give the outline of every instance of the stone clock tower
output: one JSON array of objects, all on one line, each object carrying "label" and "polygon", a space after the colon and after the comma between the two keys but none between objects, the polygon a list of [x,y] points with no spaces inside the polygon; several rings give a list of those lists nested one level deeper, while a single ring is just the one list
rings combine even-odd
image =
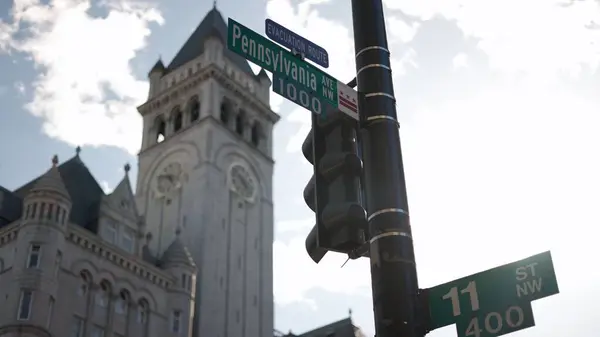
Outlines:
[{"label": "stone clock tower", "polygon": [[273,220],[272,182],[274,162],[272,158],[272,130],[279,117],[269,107],[270,81],[264,70],[255,75],[244,59],[228,51],[225,45],[227,28],[222,15],[213,7],[167,67],[159,60],[149,73],[149,100],[137,109],[143,117],[143,139],[140,153],[136,199],[140,211],[145,217],[146,254],[160,258],[177,233],[189,249],[198,268],[195,315],[192,321],[194,336],[227,337],[246,337],[273,336],[273,265],[272,260]]}]

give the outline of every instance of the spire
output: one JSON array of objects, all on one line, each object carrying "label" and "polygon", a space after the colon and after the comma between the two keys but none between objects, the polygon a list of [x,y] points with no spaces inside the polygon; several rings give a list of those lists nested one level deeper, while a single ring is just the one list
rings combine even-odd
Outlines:
[{"label": "spire", "polygon": [[[217,4],[215,0],[212,8],[202,20],[198,26],[176,54],[172,61],[167,67],[169,71],[179,68],[204,53],[204,43],[211,37],[217,36],[223,42],[227,41],[227,23],[216,7]],[[251,77],[255,75],[246,59],[224,48],[223,55],[239,68],[239,69]]]},{"label": "spire", "polygon": [[75,150],[76,154],[76,157],[79,157],[81,151],[81,147],[79,146],[77,146]]},{"label": "spire", "polygon": [[70,196],[65,186],[61,175],[59,171],[58,166],[59,161],[57,155],[52,156],[52,165],[50,169],[36,181],[30,191],[30,193],[35,192],[52,192],[60,195],[70,200]]},{"label": "spire", "polygon": [[213,8],[216,9],[217,5],[217,0],[214,0],[213,3]]},{"label": "spire", "polygon": [[176,264],[181,264],[185,265],[189,267],[194,267],[196,266],[191,255],[189,251],[182,242],[180,237],[181,231],[179,228],[176,231],[176,236],[171,245],[167,248],[162,257],[162,265],[168,268],[169,265]]},{"label": "spire", "polygon": [[155,64],[150,71],[149,74],[150,75],[156,72],[161,73],[162,73],[165,71],[165,67],[160,57],[159,57],[158,61]]},{"label": "spire", "polygon": [[125,175],[128,175],[129,171],[130,171],[131,167],[129,163],[127,163],[124,165],[124,169]]}]

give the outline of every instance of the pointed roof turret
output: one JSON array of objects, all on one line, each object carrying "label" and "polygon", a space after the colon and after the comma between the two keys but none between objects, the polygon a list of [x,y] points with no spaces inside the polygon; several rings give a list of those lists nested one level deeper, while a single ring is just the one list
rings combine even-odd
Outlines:
[{"label": "pointed roof turret", "polygon": [[163,266],[167,267],[173,264],[182,264],[189,267],[194,267],[196,266],[191,255],[189,251],[182,242],[180,238],[181,229],[177,229],[176,234],[175,240],[171,244],[166,250],[163,255],[161,261]]},{"label": "pointed roof turret", "polygon": [[119,183],[114,189],[111,194],[112,195],[131,196],[129,195],[133,196],[132,191],[131,185],[128,174],[131,168],[130,164],[125,164],[124,166],[124,170],[125,174],[123,178]]},{"label": "pointed roof turret", "polygon": [[263,78],[263,77],[268,79],[269,78],[267,72],[263,69],[265,68],[261,68],[260,72],[256,75],[259,78]]},{"label": "pointed roof turret", "polygon": [[163,73],[165,71],[165,67],[161,59],[159,58],[158,60],[152,68],[149,73],[149,75],[150,75],[157,72],[159,73]]},{"label": "pointed roof turret", "polygon": [[[201,55],[204,51],[204,43],[209,37],[214,36],[218,37],[222,41],[227,41],[227,24],[215,5],[207,14],[176,55],[167,68],[169,72],[179,67]],[[247,61],[242,57],[234,53],[225,47],[223,51],[224,56],[228,59],[244,72],[251,76],[255,75]]]},{"label": "pointed roof turret", "polygon": [[58,194],[62,196],[68,200],[70,200],[70,196],[65,186],[64,182],[60,173],[58,169],[58,156],[54,155],[52,159],[52,167],[43,175],[39,179],[32,187],[28,193],[41,192],[52,192]]}]

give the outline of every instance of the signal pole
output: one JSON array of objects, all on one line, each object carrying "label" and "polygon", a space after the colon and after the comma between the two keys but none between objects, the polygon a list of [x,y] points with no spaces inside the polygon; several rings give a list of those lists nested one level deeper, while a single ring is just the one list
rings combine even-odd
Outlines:
[{"label": "signal pole", "polygon": [[409,218],[407,195],[394,93],[384,18],[382,0],[352,0],[353,23],[356,58],[356,72],[357,90],[360,96],[359,109],[362,127],[361,131],[366,201],[369,228],[371,271],[376,337],[421,337],[425,335],[421,325],[417,296],[418,286],[412,235]]}]

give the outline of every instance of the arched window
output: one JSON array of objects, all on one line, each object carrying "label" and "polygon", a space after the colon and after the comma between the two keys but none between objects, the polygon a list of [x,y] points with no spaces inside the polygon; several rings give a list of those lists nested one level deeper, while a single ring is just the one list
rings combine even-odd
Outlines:
[{"label": "arched window", "polygon": [[197,98],[194,98],[191,103],[190,108],[190,118],[191,122],[198,120],[200,113],[200,104]]},{"label": "arched window", "polygon": [[115,312],[119,314],[126,314],[128,309],[128,305],[130,297],[129,292],[126,290],[121,290],[119,294],[119,296],[115,304]]},{"label": "arched window", "polygon": [[88,291],[89,291],[92,280],[90,273],[84,270],[85,271],[81,271],[80,276],[80,281],[79,286],[77,290],[77,295],[82,297],[87,295]]},{"label": "arched window", "polygon": [[220,112],[220,119],[223,124],[227,125],[229,121],[230,109],[230,104],[226,101],[225,101],[221,103]]},{"label": "arched window", "polygon": [[179,131],[182,127],[182,113],[179,107],[177,107],[176,109],[175,107],[174,118],[174,130],[175,132]]},{"label": "arched window", "polygon": [[245,112],[242,110],[241,109],[239,113],[236,117],[235,124],[235,128],[236,132],[240,135],[243,135],[244,130]]},{"label": "arched window", "polygon": [[254,145],[257,146],[259,145],[262,131],[261,130],[260,125],[259,123],[255,121],[252,127],[251,132],[251,140]]},{"label": "arched window", "polygon": [[136,319],[138,323],[143,324],[147,323],[149,307],[148,302],[144,299],[143,299],[138,302]]},{"label": "arched window", "polygon": [[161,119],[158,121],[157,128],[156,139],[157,143],[162,143],[160,142],[164,141],[166,134],[165,135],[166,127],[166,122],[165,124],[164,120]]},{"label": "arched window", "polygon": [[110,295],[110,285],[107,281],[103,281],[100,283],[100,287],[98,290],[96,294],[96,305],[100,307],[107,307],[109,301]]}]

